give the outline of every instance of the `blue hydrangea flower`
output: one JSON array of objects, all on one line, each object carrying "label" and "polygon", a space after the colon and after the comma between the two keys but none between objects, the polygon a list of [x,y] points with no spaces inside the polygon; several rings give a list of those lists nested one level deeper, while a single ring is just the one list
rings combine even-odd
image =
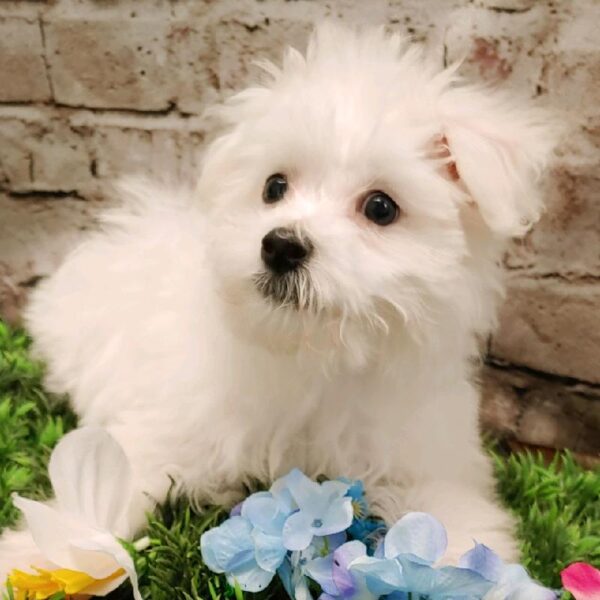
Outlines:
[{"label": "blue hydrangea flower", "polygon": [[[205,532],[201,537],[200,544],[203,561],[211,570],[217,573],[225,573],[230,584],[233,585],[238,584],[243,591],[257,592],[266,588],[273,578],[275,571],[265,568],[259,564],[253,533],[253,526],[248,520],[241,516],[233,516],[219,526]],[[266,561],[263,566],[271,566],[270,562]]]},{"label": "blue hydrangea flower", "polygon": [[495,584],[485,597],[486,600],[504,600],[508,598],[512,600],[554,600],[558,597],[555,592],[542,586],[531,579],[527,572],[521,565],[513,564],[506,565],[497,554],[485,545],[476,543],[474,548],[461,557],[459,566],[473,570]]},{"label": "blue hydrangea flower", "polygon": [[345,478],[339,478],[339,481],[346,483],[350,486],[346,495],[351,498],[353,513],[353,520],[348,532],[349,536],[366,544],[369,550],[373,551],[378,542],[386,531],[386,526],[383,520],[370,516],[368,503],[366,498],[362,481],[358,480],[352,480]]},{"label": "blue hydrangea flower", "polygon": [[352,501],[353,513],[354,519],[365,519],[369,514],[369,509],[364,490],[364,486],[362,480],[353,480],[342,477],[337,480],[349,485],[346,495],[350,497]]},{"label": "blue hydrangea flower", "polygon": [[321,484],[314,482],[296,468],[282,479],[285,487],[281,490],[281,483],[276,493],[282,502],[288,492],[297,508],[287,519],[283,528],[283,544],[288,550],[297,551],[306,549],[311,543],[314,536],[325,536],[345,531],[352,522],[353,516],[351,498],[346,495],[349,485],[339,481],[327,481]]},{"label": "blue hydrangea flower", "polygon": [[285,503],[279,502],[270,492],[260,492],[250,496],[233,511],[231,517],[220,526],[204,533],[201,538],[201,550],[204,561],[213,571],[226,573],[230,582],[236,581],[244,591],[259,591],[266,587],[284,560],[287,551],[283,544],[282,532],[286,520],[292,509]]},{"label": "blue hydrangea flower", "polygon": [[[407,600],[413,597],[442,600],[556,600],[556,593],[543,587],[531,579],[524,568],[515,564],[505,565],[494,552],[480,543],[461,558],[458,567],[434,567],[446,551],[447,539],[443,526],[432,516],[422,513],[408,513],[381,538],[386,525],[370,516],[362,482],[349,480],[315,483],[296,469],[274,483],[269,492],[255,493],[232,510],[230,518],[218,527],[204,533],[201,539],[201,550],[205,564],[215,572],[225,573],[231,585],[238,584],[243,591],[256,592],[266,589],[276,572],[292,600],[312,600],[309,584],[309,577],[321,586],[321,600]],[[348,543],[346,530],[352,538]],[[372,550],[379,536],[379,544]]]},{"label": "blue hydrangea flower", "polygon": [[356,540],[345,543],[328,556],[314,559],[306,565],[306,573],[319,584],[323,592],[319,600],[374,600],[378,597],[370,592],[363,577],[356,573],[350,572],[349,567],[354,560],[367,555],[367,548],[364,543]]},{"label": "blue hydrangea flower", "polygon": [[493,584],[477,571],[466,567],[447,567],[437,568],[433,566],[443,555],[447,546],[447,539],[445,529],[435,518],[424,513],[408,513],[389,530],[384,539],[382,550],[383,557],[359,557],[350,564],[350,571],[363,575],[368,589],[377,596],[410,592],[426,596],[433,599],[442,598],[481,598],[489,591]]}]

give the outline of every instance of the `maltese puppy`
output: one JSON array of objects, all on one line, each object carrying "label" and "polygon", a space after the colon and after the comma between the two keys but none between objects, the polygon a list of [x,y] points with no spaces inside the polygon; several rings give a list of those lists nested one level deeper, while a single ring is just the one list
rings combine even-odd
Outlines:
[{"label": "maltese puppy", "polygon": [[[461,82],[453,68],[441,70],[398,36],[375,30],[356,31],[326,24],[313,33],[305,56],[289,48],[280,67],[262,62],[266,80],[238,94],[212,111],[222,129],[207,150],[196,189],[188,194],[137,183],[126,186],[124,207],[105,216],[103,231],[86,240],[34,294],[26,316],[38,351],[48,363],[47,384],[54,392],[67,393],[82,425],[103,425],[123,447],[133,466],[137,499],[131,507],[130,527],[143,527],[145,511],[165,499],[172,481],[196,503],[234,503],[253,480],[269,481],[297,466],[310,476],[349,477],[364,479],[374,511],[390,522],[413,510],[433,513],[448,529],[450,562],[478,541],[491,546],[508,561],[518,558],[511,516],[497,503],[491,466],[479,444],[476,366],[481,341],[490,333],[503,287],[499,261],[507,239],[525,232],[543,207],[536,182],[552,151],[555,139],[545,114],[495,92]],[[27,531],[7,532],[0,541],[0,573],[14,566],[32,543]]]}]

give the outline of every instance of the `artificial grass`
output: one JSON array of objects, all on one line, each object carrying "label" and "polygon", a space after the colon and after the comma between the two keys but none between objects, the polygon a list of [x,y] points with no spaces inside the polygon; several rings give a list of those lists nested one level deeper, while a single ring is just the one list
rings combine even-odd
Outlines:
[{"label": "artificial grass", "polygon": [[[544,585],[560,588],[560,570],[575,561],[585,561],[598,566],[600,562],[600,470],[587,471],[577,465],[568,453],[559,456],[548,466],[540,455],[522,454],[506,456],[497,449],[491,450],[495,462],[501,496],[518,518],[524,564]],[[45,467],[52,448],[65,431],[75,426],[76,421],[63,400],[45,392],[41,382],[43,367],[29,356],[29,338],[21,331],[12,330],[0,321],[0,529],[14,524],[19,516],[10,499],[12,490],[33,498],[45,497],[51,491]],[[275,584],[259,595],[245,594],[228,586],[223,577],[210,572],[202,563],[198,544],[201,533],[224,518],[225,511],[216,506],[197,513],[181,498],[168,502],[148,519],[148,547],[138,551],[128,546],[135,559],[143,598],[155,600],[241,600],[244,596],[263,599],[287,597],[279,584]],[[125,586],[109,595],[112,600],[131,599],[131,591]]]}]

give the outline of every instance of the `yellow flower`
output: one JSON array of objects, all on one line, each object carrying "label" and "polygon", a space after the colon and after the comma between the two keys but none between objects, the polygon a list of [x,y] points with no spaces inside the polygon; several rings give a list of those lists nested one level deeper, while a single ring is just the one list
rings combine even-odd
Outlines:
[{"label": "yellow flower", "polygon": [[45,599],[61,590],[58,584],[44,574],[37,575],[28,573],[15,569],[8,575],[8,580],[12,586],[15,593],[16,600]]},{"label": "yellow flower", "polygon": [[16,595],[15,600],[44,600],[58,592],[63,592],[67,595],[82,593],[88,593],[96,586],[107,583],[123,575],[125,571],[120,569],[104,579],[96,579],[83,572],[67,569],[46,570],[33,567],[38,574],[29,573],[16,569],[10,572],[8,579]]}]

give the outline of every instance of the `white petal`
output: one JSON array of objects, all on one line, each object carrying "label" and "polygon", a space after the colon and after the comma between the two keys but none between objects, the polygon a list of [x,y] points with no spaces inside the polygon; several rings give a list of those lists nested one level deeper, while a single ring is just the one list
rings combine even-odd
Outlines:
[{"label": "white petal", "polygon": [[12,501],[23,513],[34,541],[41,553],[46,559],[59,567],[84,572],[97,579],[102,579],[111,575],[121,566],[112,554],[85,549],[82,540],[86,540],[90,543],[97,537],[109,537],[117,544],[116,540],[107,533],[100,532],[77,521],[72,517],[40,502],[25,499],[15,494]]},{"label": "white petal", "polygon": [[84,522],[94,527],[107,530],[120,535],[128,535],[127,531],[122,530],[124,517],[132,498],[132,477],[130,465],[122,448],[106,430],[96,427],[83,427],[69,433],[62,438],[51,455],[49,466],[49,476],[60,508],[82,518]]},{"label": "white petal", "polygon": [[108,594],[118,588],[118,587],[130,576],[126,573],[118,577],[109,581],[97,583],[87,587],[82,594],[93,596],[104,596]]},{"label": "white petal", "polygon": [[[56,565],[45,559],[36,546],[30,532],[27,528],[26,530],[12,532],[2,538],[0,554],[0,598],[5,583],[9,574],[12,569],[18,569],[27,572],[32,572],[31,566],[34,565],[41,568],[50,570],[56,568]],[[10,557],[8,561],[6,557]]]},{"label": "white petal", "polygon": [[[107,532],[106,533],[100,532],[92,538],[72,542],[72,546],[76,546],[83,551],[89,551],[98,557],[103,555],[110,558],[120,567],[124,569],[132,584],[135,600],[143,600],[138,587],[138,581],[133,560],[129,554],[114,537]],[[118,569],[114,568],[111,574]]]}]

